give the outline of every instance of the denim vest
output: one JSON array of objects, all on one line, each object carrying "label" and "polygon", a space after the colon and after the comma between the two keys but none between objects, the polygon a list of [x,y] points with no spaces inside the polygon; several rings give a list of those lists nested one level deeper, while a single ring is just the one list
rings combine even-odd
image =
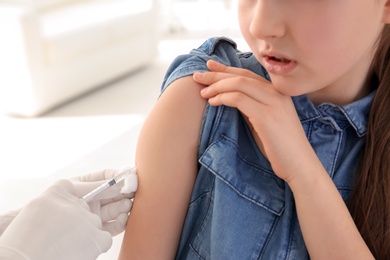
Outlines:
[{"label": "denim vest", "polygon": [[[198,174],[192,194],[177,253],[176,259],[235,259],[310,259],[300,230],[292,192],[287,184],[275,175],[269,163],[259,150],[243,117],[237,109],[225,106],[214,107],[207,105],[203,119],[198,152]],[[375,91],[362,99],[344,106],[338,106],[326,103],[316,107],[305,95],[292,98],[307,137],[322,163],[338,189],[343,199],[347,201],[354,184],[353,178],[359,155],[363,147],[369,110]],[[201,47],[175,59],[168,70],[163,83],[162,91],[172,82],[178,78],[192,74],[197,71],[207,71],[206,63],[210,58],[230,66],[248,69],[269,80],[268,74],[251,53],[242,53],[237,50],[234,42],[226,38],[210,38]]]}]

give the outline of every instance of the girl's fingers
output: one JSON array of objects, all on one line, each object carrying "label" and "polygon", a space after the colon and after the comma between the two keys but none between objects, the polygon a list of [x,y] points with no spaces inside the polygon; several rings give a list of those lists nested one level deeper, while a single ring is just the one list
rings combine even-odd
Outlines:
[{"label": "girl's fingers", "polygon": [[219,94],[209,99],[209,101],[210,105],[215,106],[223,105],[236,108],[246,115],[248,117],[252,117],[250,116],[255,115],[254,111],[258,111],[257,106],[259,106],[259,102],[254,99],[251,97],[241,92],[225,92],[220,94]]},{"label": "girl's fingers", "polygon": [[242,76],[251,78],[257,80],[261,81],[260,82],[268,83],[270,82],[259,75],[249,70],[245,69],[228,66],[213,60],[208,60],[207,65],[207,67],[211,70],[209,71],[218,72],[222,72],[232,74],[239,76]]},{"label": "girl's fingers", "polygon": [[[270,82],[249,70],[227,66],[214,60],[210,60],[206,63],[211,72],[200,72],[194,73],[193,78],[196,82],[209,87],[204,88],[201,93],[204,98],[208,99],[219,93],[239,91],[245,93],[245,94],[254,98],[259,101],[264,101],[264,97],[269,98],[267,92],[274,92]],[[261,91],[261,87],[265,93],[258,93]],[[260,98],[262,94],[263,98]]]},{"label": "girl's fingers", "polygon": [[[307,140],[298,116],[294,107],[291,97],[282,94],[275,89],[270,82],[258,75],[248,70],[226,66],[214,61],[207,61],[209,72],[197,73],[193,74],[193,79],[197,82],[206,86],[201,92],[202,97],[209,100],[210,105],[215,106],[223,105],[237,108],[243,115],[250,128],[256,143],[261,151],[269,160],[276,174],[283,179],[287,180],[292,178],[287,174],[290,168],[295,168],[299,167],[298,162],[292,159],[296,148],[307,144]],[[289,135],[284,134],[287,128],[289,131]]]},{"label": "girl's fingers", "polygon": [[211,60],[207,61],[207,66],[210,70],[210,72],[198,72],[194,73],[193,78],[198,83],[205,85],[210,85],[219,80],[229,78],[235,77],[239,76],[253,79],[266,84],[270,84],[270,82],[260,76],[249,70],[233,67],[227,66],[221,63]]},{"label": "girl's fingers", "polygon": [[237,76],[232,74],[220,72],[197,72],[193,74],[193,80],[203,85],[209,86],[221,80],[235,77]]},{"label": "girl's fingers", "polygon": [[238,76],[233,74],[221,72],[203,72],[199,73],[195,73],[193,77],[195,81],[208,87],[203,88],[201,92],[202,97],[206,99],[210,99],[218,95],[225,93],[236,93],[233,95],[239,98],[241,93],[254,99],[259,102],[265,103],[265,104],[270,102],[272,93],[274,91],[269,82],[261,82],[252,78],[243,76]]}]

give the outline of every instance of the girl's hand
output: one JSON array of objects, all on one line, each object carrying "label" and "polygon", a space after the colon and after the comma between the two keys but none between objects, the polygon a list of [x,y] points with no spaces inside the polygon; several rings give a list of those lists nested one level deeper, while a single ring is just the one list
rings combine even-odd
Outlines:
[{"label": "girl's hand", "polygon": [[290,96],[283,95],[274,88],[270,82],[258,75],[248,70],[239,68],[229,67],[215,61],[209,60],[207,65],[211,72],[203,72],[195,73],[193,77],[195,81],[206,86],[200,93],[212,106],[224,105],[237,108],[241,111],[250,127],[255,140],[262,153],[267,157],[271,164],[275,173],[281,178],[288,182],[295,178],[300,171],[301,166],[306,162],[312,160],[315,155],[307,139]]}]

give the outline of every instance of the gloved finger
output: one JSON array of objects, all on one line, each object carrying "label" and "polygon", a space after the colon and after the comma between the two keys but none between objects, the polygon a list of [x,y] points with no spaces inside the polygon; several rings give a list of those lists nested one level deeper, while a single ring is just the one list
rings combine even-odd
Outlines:
[{"label": "gloved finger", "polygon": [[117,219],[117,218],[120,214],[124,213],[128,214],[130,212],[132,205],[132,201],[129,199],[124,199],[119,201],[118,201],[108,204],[105,205],[100,208],[100,216],[103,223],[106,222]]},{"label": "gloved finger", "polygon": [[130,193],[128,194],[121,194],[115,197],[106,199],[101,199],[100,201],[100,205],[102,206],[118,201],[125,199],[133,199],[134,197],[134,193]]},{"label": "gloved finger", "polygon": [[115,221],[107,222],[103,224],[103,230],[105,230],[111,234],[113,236],[115,236],[121,233],[125,230],[128,218],[128,214],[127,213],[123,213],[119,215]]}]

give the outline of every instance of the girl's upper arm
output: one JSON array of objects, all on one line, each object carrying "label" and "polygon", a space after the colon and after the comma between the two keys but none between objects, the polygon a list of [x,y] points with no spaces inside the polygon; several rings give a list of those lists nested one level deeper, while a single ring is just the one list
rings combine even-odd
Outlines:
[{"label": "girl's upper arm", "polygon": [[175,255],[197,172],[197,158],[198,146],[201,124],[206,102],[200,95],[201,85],[194,81],[190,75],[175,81],[165,90],[146,120],[139,136],[136,153],[136,163],[139,185],[134,201],[133,207],[128,222],[120,254],[120,259],[173,259]]}]

